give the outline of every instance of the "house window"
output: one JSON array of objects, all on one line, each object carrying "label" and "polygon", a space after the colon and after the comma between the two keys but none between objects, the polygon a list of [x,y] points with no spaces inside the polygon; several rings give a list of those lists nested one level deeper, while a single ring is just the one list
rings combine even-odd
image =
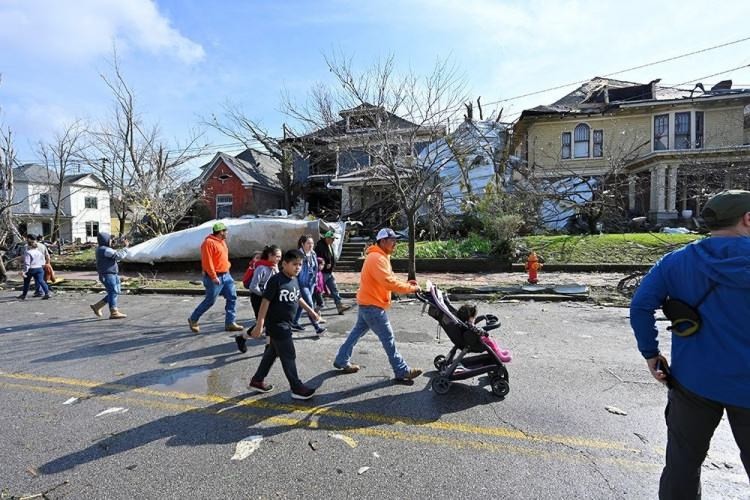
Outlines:
[{"label": "house window", "polygon": [[371,160],[369,155],[366,151],[354,149],[347,151],[343,151],[339,153],[339,175],[353,172],[361,169],[370,166]]},{"label": "house window", "polygon": [[675,149],[681,150],[684,149],[690,149],[691,143],[691,132],[690,128],[691,112],[679,112],[675,114]]},{"label": "house window", "polygon": [[233,197],[230,193],[230,195],[216,195],[216,208],[217,218],[225,218],[233,216],[232,215]]},{"label": "house window", "polygon": [[86,237],[94,237],[98,236],[99,232],[99,223],[94,221],[92,222],[87,222],[85,223],[86,231]]},{"label": "house window", "polygon": [[84,200],[85,206],[85,208],[90,209],[96,209],[98,206],[98,201],[96,197],[86,196]]},{"label": "house window", "polygon": [[569,159],[571,156],[571,132],[563,132],[561,138],[561,159]]},{"label": "house window", "polygon": [[593,157],[603,157],[603,130],[593,130]]},{"label": "house window", "polygon": [[695,111],[695,148],[700,150],[703,146],[704,124],[704,113],[701,111]]},{"label": "house window", "polygon": [[40,195],[40,208],[43,209],[49,209],[50,207],[50,201],[49,194],[47,193],[43,193],[41,194]]},{"label": "house window", "polygon": [[574,158],[585,158],[589,157],[589,151],[590,129],[588,125],[584,124],[578,124],[574,130]]},{"label": "house window", "polygon": [[654,116],[654,150],[656,151],[669,149],[669,114],[664,114]]}]

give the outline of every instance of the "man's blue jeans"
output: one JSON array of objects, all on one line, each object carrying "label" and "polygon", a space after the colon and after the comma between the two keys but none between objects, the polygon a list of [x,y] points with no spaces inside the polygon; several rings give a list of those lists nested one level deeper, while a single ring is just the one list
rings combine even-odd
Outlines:
[{"label": "man's blue jeans", "polygon": [[388,357],[396,378],[402,378],[409,372],[409,368],[405,361],[396,348],[394,334],[385,310],[374,306],[365,306],[359,305],[357,321],[344,343],[340,348],[335,360],[335,365],[343,367],[350,362],[354,347],[361,337],[371,329],[378,337]]},{"label": "man's blue jeans", "polygon": [[100,280],[104,286],[107,294],[104,301],[108,304],[110,309],[116,309],[118,296],[121,292],[120,279],[117,274],[109,273],[107,274],[103,274],[99,276]]},{"label": "man's blue jeans", "polygon": [[333,273],[323,273],[324,282],[332,297],[336,305],[341,304],[341,299]]},{"label": "man's blue jeans", "polygon": [[225,325],[229,325],[234,323],[236,318],[236,302],[237,296],[234,282],[230,273],[226,273],[218,277],[220,284],[215,283],[205,272],[202,280],[205,290],[205,298],[196,308],[190,317],[190,321],[197,322],[204,313],[213,306],[219,295],[222,295],[226,299],[225,314]]},{"label": "man's blue jeans", "polygon": [[30,268],[26,273],[26,277],[24,278],[23,285],[22,295],[24,298],[27,294],[30,286],[30,284],[32,277],[35,281],[35,285],[36,289],[40,290],[44,295],[48,295],[49,291],[48,287],[44,279],[44,272],[43,268]]}]

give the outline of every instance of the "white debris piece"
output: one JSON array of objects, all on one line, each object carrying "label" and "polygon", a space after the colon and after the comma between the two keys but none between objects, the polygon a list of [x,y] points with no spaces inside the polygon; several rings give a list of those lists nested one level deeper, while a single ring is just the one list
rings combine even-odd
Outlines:
[{"label": "white debris piece", "polygon": [[[260,218],[248,219],[228,218],[220,220],[228,227],[227,242],[229,252],[234,258],[252,256],[254,251],[263,248],[270,240],[283,248],[294,248],[300,234],[312,234],[316,240],[324,230],[331,230],[340,235],[345,231],[345,222],[328,223],[320,220],[304,220],[269,218]],[[195,227],[159,236],[134,246],[129,249],[123,260],[127,262],[147,263],[183,261],[200,261],[200,246],[207,235],[211,234],[213,224],[218,221],[213,220]],[[337,258],[341,255],[342,237],[334,241],[334,252]]]},{"label": "white debris piece", "polygon": [[623,415],[623,416],[627,415],[627,412],[616,407],[612,406],[608,406],[604,408],[609,412],[616,415]]},{"label": "white debris piece", "polygon": [[363,474],[371,468],[367,466],[363,466],[358,469],[358,475],[362,475]]},{"label": "white debris piece", "polygon": [[76,397],[71,397],[61,404],[66,405],[70,405],[75,403],[78,402],[78,398]]},{"label": "white debris piece", "polygon": [[357,446],[357,442],[353,439],[350,437],[346,436],[342,434],[334,433],[330,433],[329,436],[335,439],[341,440],[341,441],[345,442],[348,446],[352,448],[356,448]]},{"label": "white debris piece", "polygon": [[119,407],[112,407],[102,411],[96,415],[94,417],[98,417],[111,414],[125,413],[129,410],[127,408]]},{"label": "white debris piece", "polygon": [[243,439],[236,444],[235,452],[231,459],[240,461],[245,459],[258,449],[263,438],[261,435],[253,435]]}]

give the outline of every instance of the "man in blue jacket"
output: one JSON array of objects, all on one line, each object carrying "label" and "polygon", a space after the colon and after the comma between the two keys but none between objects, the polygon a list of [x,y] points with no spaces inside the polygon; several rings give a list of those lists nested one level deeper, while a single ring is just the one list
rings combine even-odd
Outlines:
[{"label": "man in blue jacket", "polygon": [[[720,193],[708,201],[701,214],[712,235],[667,255],[658,262],[644,278],[631,303],[630,316],[638,347],[655,379],[670,386],[665,414],[668,432],[666,463],[661,476],[659,499],[685,499],[700,498],[700,471],[710,445],[710,440],[725,411],[741,455],[741,459],[750,480],[750,329],[747,324],[750,313],[750,191],[732,190]],[[667,297],[679,300],[693,307],[700,316],[700,327],[694,332],[682,330],[674,326],[672,330],[671,370],[667,369],[666,360],[661,357],[654,314],[662,305]]]},{"label": "man in blue jacket", "polygon": [[106,297],[94,304],[89,305],[97,317],[102,317],[102,309],[108,305],[110,312],[109,319],[123,319],[128,317],[118,309],[117,304],[118,296],[121,292],[120,283],[118,262],[123,259],[127,252],[128,240],[123,240],[124,248],[115,251],[111,246],[111,235],[105,232],[98,232],[97,239],[99,245],[96,251],[96,265],[99,279],[104,286],[106,291]]}]

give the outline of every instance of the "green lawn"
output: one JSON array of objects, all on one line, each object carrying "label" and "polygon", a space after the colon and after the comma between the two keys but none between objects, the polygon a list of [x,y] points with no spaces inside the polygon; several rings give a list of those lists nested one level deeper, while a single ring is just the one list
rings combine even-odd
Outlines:
[{"label": "green lawn", "polygon": [[[534,250],[543,257],[545,264],[571,263],[610,263],[643,264],[652,263],[666,253],[698,239],[701,235],[677,235],[657,233],[627,233],[623,234],[532,236],[519,238],[519,246],[525,249]],[[477,237],[472,237],[464,240],[450,241],[416,242],[416,258],[466,258],[489,253],[490,242]],[[398,245],[394,258],[405,258],[409,250],[405,242]],[[519,261],[525,260],[525,255],[521,255]]]}]

